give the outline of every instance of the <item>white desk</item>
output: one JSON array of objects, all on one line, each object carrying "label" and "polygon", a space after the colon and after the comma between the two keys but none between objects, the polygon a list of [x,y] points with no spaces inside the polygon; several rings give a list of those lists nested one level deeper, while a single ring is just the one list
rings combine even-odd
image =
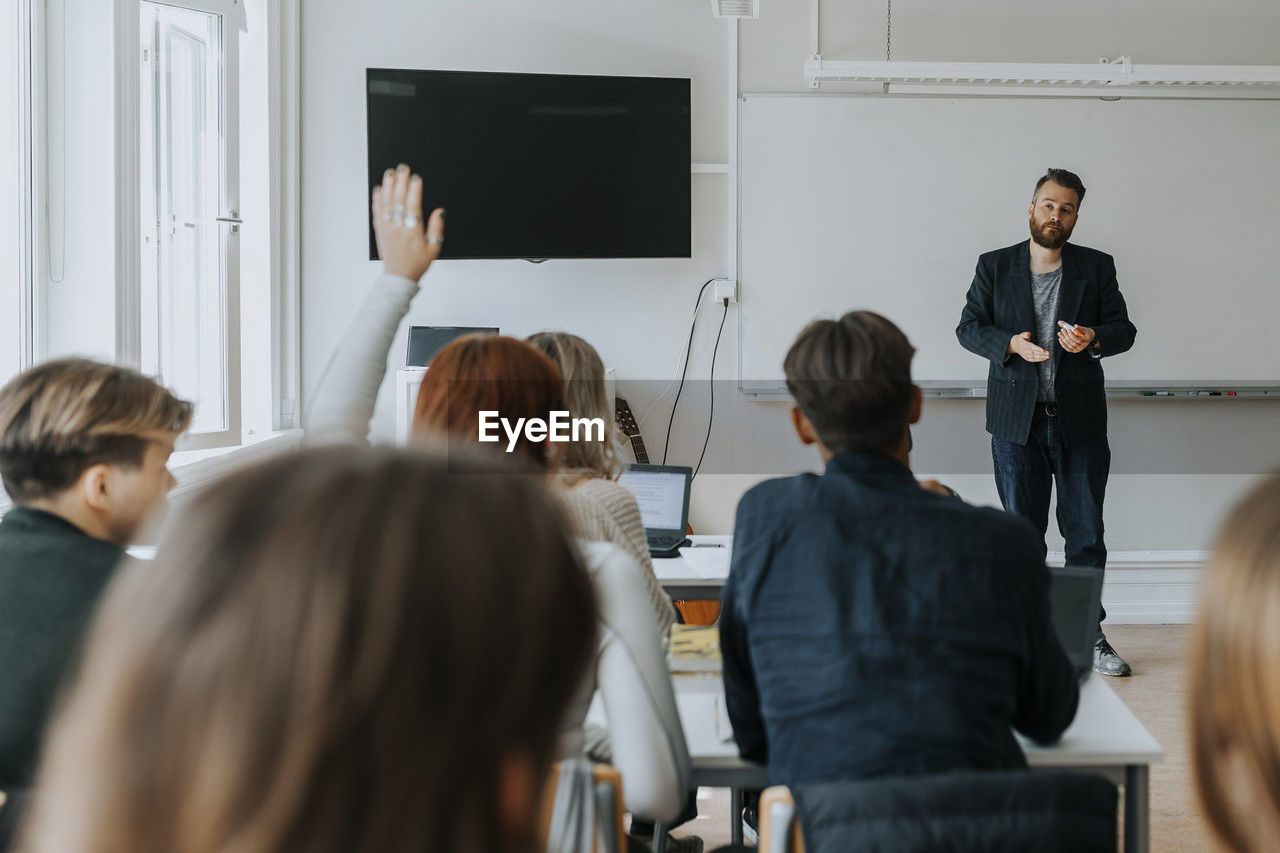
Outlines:
[{"label": "white desk", "polygon": [[[1083,684],[1077,716],[1058,743],[1044,748],[1019,739],[1032,769],[1069,770],[1102,774],[1115,783],[1125,785],[1124,851],[1145,853],[1149,845],[1149,765],[1165,761],[1163,749],[1115,693],[1104,677],[1093,675]],[[768,785],[767,768],[739,758],[724,709],[723,686],[719,674],[673,676],[676,699],[691,757],[694,785],[735,789],[731,809],[735,840],[740,841],[740,789],[763,788]]]},{"label": "white desk", "polygon": [[660,584],[673,600],[719,600],[728,574],[732,540],[732,535],[691,535],[690,540],[694,545],[681,549],[679,557],[653,560],[655,575]]}]

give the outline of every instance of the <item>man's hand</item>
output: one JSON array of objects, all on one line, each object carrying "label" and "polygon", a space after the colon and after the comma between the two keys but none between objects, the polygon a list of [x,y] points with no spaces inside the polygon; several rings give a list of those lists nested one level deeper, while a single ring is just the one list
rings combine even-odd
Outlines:
[{"label": "man's hand", "polygon": [[1074,331],[1063,321],[1059,321],[1058,338],[1060,344],[1067,352],[1074,353],[1081,352],[1094,343],[1096,335],[1092,329],[1079,325],[1074,326]]},{"label": "man's hand", "polygon": [[1046,361],[1051,357],[1049,352],[1031,342],[1031,333],[1027,331],[1012,337],[1006,351],[1009,354],[1017,354],[1028,362],[1034,363]]},{"label": "man's hand", "polygon": [[386,170],[382,184],[374,189],[372,195],[372,216],[376,244],[386,272],[416,281],[420,279],[440,253],[444,235],[444,211],[441,207],[433,211],[425,228],[422,219],[422,179],[416,175],[410,176],[410,169],[402,163],[396,170]]},{"label": "man's hand", "polygon": [[935,479],[925,479],[917,481],[923,489],[948,497],[958,498],[959,496],[955,491]]}]

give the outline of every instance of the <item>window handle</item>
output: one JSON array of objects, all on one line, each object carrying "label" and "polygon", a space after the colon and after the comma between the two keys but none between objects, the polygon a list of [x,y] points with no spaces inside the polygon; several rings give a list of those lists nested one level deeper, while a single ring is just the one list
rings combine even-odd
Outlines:
[{"label": "window handle", "polygon": [[231,231],[234,233],[238,232],[239,226],[244,223],[236,210],[231,210],[228,216],[217,216],[215,221],[227,223],[231,224]]}]

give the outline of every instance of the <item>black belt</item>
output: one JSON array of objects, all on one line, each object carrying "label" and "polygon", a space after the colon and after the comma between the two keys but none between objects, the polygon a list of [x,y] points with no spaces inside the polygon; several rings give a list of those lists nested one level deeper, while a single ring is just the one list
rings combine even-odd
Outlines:
[{"label": "black belt", "polygon": [[1034,415],[1035,419],[1048,418],[1053,418],[1057,416],[1058,412],[1056,402],[1049,402],[1037,401],[1035,406]]}]

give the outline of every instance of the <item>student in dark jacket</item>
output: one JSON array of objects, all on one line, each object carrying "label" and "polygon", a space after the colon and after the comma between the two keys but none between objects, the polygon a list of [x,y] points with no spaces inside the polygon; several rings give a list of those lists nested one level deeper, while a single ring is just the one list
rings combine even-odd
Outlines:
[{"label": "student in dark jacket", "polygon": [[175,482],[165,466],[176,439],[189,425],[192,408],[155,382],[131,370],[80,359],[52,361],[23,372],[0,389],[0,478],[15,506],[0,521],[0,790],[10,793],[10,805],[0,810],[0,850],[4,844],[4,826],[13,824],[13,805],[32,781],[43,732],[61,682],[71,664],[97,602],[129,542]]},{"label": "student in dark jacket", "polygon": [[741,755],[767,764],[773,784],[933,773],[955,769],[1022,768],[1027,764],[1013,733],[1015,729],[1039,742],[1054,742],[1076,715],[1078,682],[1050,620],[1044,544],[1027,522],[1005,512],[966,505],[937,483],[918,483],[909,469],[910,426],[921,418],[922,394],[909,375],[914,349],[896,325],[871,312],[853,312],[836,321],[817,321],[803,331],[784,361],[788,386],[797,404],[791,415],[802,443],[818,445],[826,472],[768,481],[748,491],[738,507],[731,572],[724,591],[720,629],[727,707]]}]

